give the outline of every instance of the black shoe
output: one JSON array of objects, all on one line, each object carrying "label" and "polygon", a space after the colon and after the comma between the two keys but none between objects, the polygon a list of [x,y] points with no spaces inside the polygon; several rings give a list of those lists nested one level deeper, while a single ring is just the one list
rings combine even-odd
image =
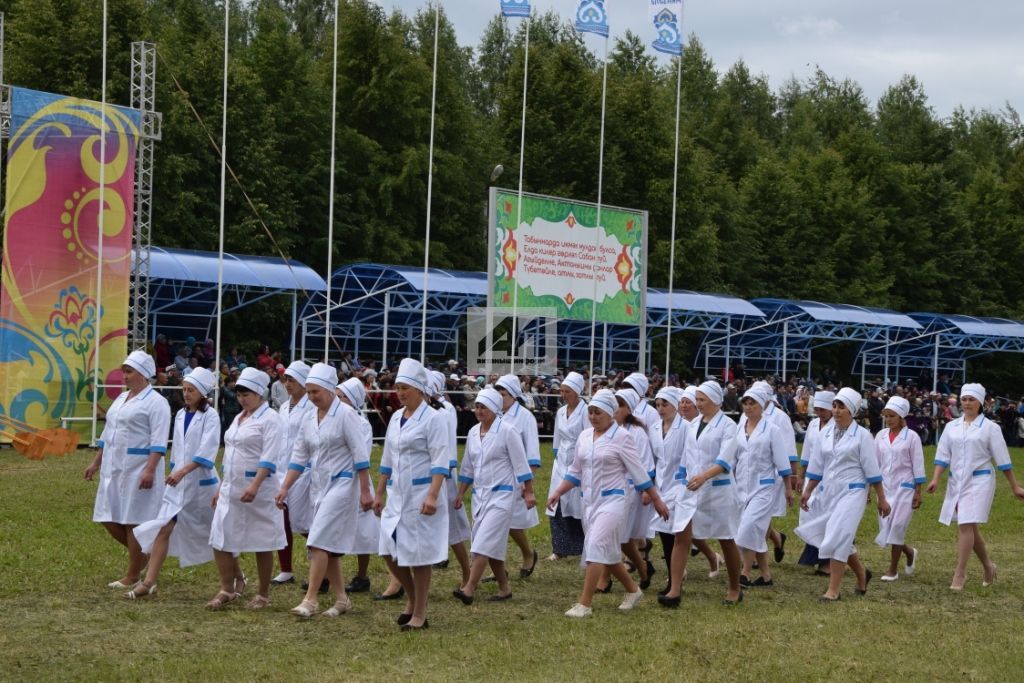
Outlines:
[{"label": "black shoe", "polygon": [[[320,594],[324,594],[328,593],[330,588],[330,584],[329,580],[325,578],[321,582],[318,592]],[[309,586],[308,580],[301,584],[302,590],[308,590]]]},{"label": "black shoe", "polygon": [[774,548],[774,559],[776,563],[780,563],[785,555],[785,545],[787,538],[786,534],[780,532],[781,539],[781,543],[779,547]]},{"label": "black shoe", "polygon": [[412,614],[401,613],[397,618],[396,622],[400,627],[408,623],[412,619]]},{"label": "black shoe", "polygon": [[734,606],[738,604],[743,602],[744,594],[741,590],[737,599],[735,600],[723,599],[721,604],[728,606]]},{"label": "black shoe", "polygon": [[520,569],[520,578],[527,578],[531,576],[535,569],[539,558],[538,554],[535,549],[533,552],[533,562],[531,566],[527,569]]},{"label": "black shoe", "polygon": [[741,588],[747,588],[751,586],[751,582],[749,578],[745,575],[741,575],[739,581]]},{"label": "black shoe", "polygon": [[504,595],[498,594],[493,595],[487,598],[488,602],[499,602],[509,600],[512,596],[511,592]]},{"label": "black shoe", "polygon": [[442,561],[433,565],[433,569],[437,569],[441,570],[443,569],[447,569],[449,565],[449,560],[445,559],[447,560]]},{"label": "black shoe", "polygon": [[873,575],[870,569],[866,569],[865,584],[863,589],[855,588],[855,593],[858,595],[863,596],[867,594],[868,585],[872,579]]},{"label": "black shoe", "polygon": [[425,629],[429,628],[429,620],[424,620],[424,623],[420,626],[414,626],[409,623],[402,624],[400,628],[401,631],[412,631]]},{"label": "black shoe", "polygon": [[658,592],[658,596],[660,597],[664,596],[669,592],[671,587],[668,583],[663,589]]},{"label": "black shoe", "polygon": [[598,587],[595,588],[595,592],[599,593],[606,594],[610,593],[612,588],[612,581],[610,581],[604,588]]},{"label": "black shoe", "polygon": [[690,552],[690,557],[696,557],[700,552],[700,550],[694,546],[691,545]]},{"label": "black shoe", "polygon": [[405,594],[404,587],[400,587],[398,591],[394,593],[390,594],[381,593],[374,597],[374,600],[383,601],[394,600],[398,600],[404,598]]},{"label": "black shoe", "polygon": [[626,569],[628,573],[634,573],[637,571],[637,567],[630,561],[625,561],[624,564]]},{"label": "black shoe", "polygon": [[357,593],[368,592],[370,589],[371,583],[368,577],[355,576],[352,580],[346,587],[346,593]]},{"label": "black shoe", "polygon": [[818,598],[818,603],[832,603],[837,602],[841,600],[841,595],[837,595],[834,599],[823,595]]},{"label": "black shoe", "polygon": [[452,591],[452,595],[460,601],[465,605],[472,605],[474,600],[474,596],[466,594],[459,588]]},{"label": "black shoe", "polygon": [[766,580],[762,575],[749,584],[754,587],[764,587],[773,586],[773,580]]},{"label": "black shoe", "polygon": [[670,608],[678,608],[681,602],[681,595],[674,597],[669,597],[666,595],[659,595],[658,600],[659,604],[665,607]]},{"label": "black shoe", "polygon": [[643,557],[645,561],[649,561],[649,554],[653,547],[653,542],[648,538],[644,547],[642,550]]}]

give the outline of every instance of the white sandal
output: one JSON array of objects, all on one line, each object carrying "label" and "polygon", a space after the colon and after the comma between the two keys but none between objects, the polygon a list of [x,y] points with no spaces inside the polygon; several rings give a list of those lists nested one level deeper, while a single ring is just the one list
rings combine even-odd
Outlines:
[{"label": "white sandal", "polygon": [[323,612],[322,616],[327,617],[337,617],[348,612],[352,609],[352,602],[350,598],[346,597],[344,600],[340,600],[335,603],[334,606]]},{"label": "white sandal", "polygon": [[140,598],[153,596],[157,591],[157,585],[148,586],[143,582],[139,582],[133,589],[124,594],[124,598],[133,600]]},{"label": "white sandal", "polygon": [[296,616],[307,619],[312,617],[319,612],[319,607],[317,603],[309,600],[303,599],[299,605],[291,609],[290,613]]}]

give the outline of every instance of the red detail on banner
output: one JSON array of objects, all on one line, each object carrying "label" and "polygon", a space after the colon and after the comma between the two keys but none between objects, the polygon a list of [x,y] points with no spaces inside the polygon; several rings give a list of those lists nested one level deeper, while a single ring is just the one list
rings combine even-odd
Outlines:
[{"label": "red detail on banner", "polygon": [[566,224],[571,228],[575,228],[574,227],[577,223],[576,219],[575,218],[571,213],[566,220]]},{"label": "red detail on banner", "polygon": [[632,278],[634,272],[633,267],[633,263],[629,257],[628,252],[628,247],[624,245],[617,259],[615,266],[615,271],[617,279],[623,291],[627,291],[627,287],[629,282]]},{"label": "red detail on banner", "polygon": [[512,280],[515,274],[518,258],[517,245],[513,231],[508,231],[508,237],[502,248],[502,260],[507,271],[506,280]]},{"label": "red detail on banner", "polygon": [[567,305],[570,306],[574,303],[575,299],[576,300],[571,292],[568,292],[564,297],[564,299]]}]

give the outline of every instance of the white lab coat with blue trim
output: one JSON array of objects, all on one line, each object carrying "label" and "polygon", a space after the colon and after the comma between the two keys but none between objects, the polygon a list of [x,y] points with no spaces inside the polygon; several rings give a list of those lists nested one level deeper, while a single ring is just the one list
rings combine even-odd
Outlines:
[{"label": "white lab coat with blue trim", "polygon": [[[808,510],[799,509],[798,524],[808,524],[827,512],[824,502],[828,484],[824,481],[820,481],[808,500]],[[821,427],[820,418],[815,417],[809,424],[806,431],[800,458],[800,465],[806,470],[813,455],[819,451],[821,443]],[[828,466],[823,461],[822,467]]]},{"label": "white lab coat with blue trim", "polygon": [[595,430],[589,427],[580,434],[574,459],[564,478],[582,489],[584,504],[584,517],[582,521],[585,537],[582,561],[612,565],[619,563],[622,557],[621,544],[629,540],[630,507],[627,495],[628,479],[634,480],[634,490],[643,491],[654,485],[642,463],[633,438],[627,430],[614,423],[605,433],[595,439]]},{"label": "white lab coat with blue trim", "polygon": [[661,422],[661,418],[657,411],[648,401],[646,397],[641,397],[632,414],[640,421],[645,431],[650,429],[652,426]]},{"label": "white lab coat with blue trim", "polygon": [[480,424],[475,425],[468,433],[459,482],[472,485],[473,517],[471,553],[503,561],[506,557],[508,535],[511,528],[513,510],[517,497],[521,497],[521,485],[533,478],[519,432],[514,425],[497,417],[482,437]]},{"label": "white lab coat with blue trim", "polygon": [[386,506],[382,510],[379,555],[393,557],[399,566],[427,566],[443,561],[448,558],[448,518],[449,506],[446,488],[442,485],[438,493],[435,514],[426,516],[420,511],[435,474],[445,476],[449,473],[449,447],[446,426],[436,411],[424,401],[402,425],[403,410],[396,411],[389,422],[379,471],[388,477]]},{"label": "white lab coat with blue trim", "polygon": [[[669,520],[663,520],[651,507],[651,532],[680,533],[692,517],[695,500],[689,499],[682,502],[683,508],[678,515],[675,508],[684,497],[683,477],[680,473],[687,432],[692,427],[680,414],[676,416],[669,428],[665,430],[661,420],[651,427],[648,433],[655,462],[656,480],[661,497],[670,513]],[[676,519],[686,519],[681,525],[676,524]]]},{"label": "white lab coat with blue trim", "polygon": [[137,525],[155,518],[161,506],[164,487],[164,460],[162,456],[155,470],[153,486],[143,491],[138,485],[151,452],[166,453],[171,419],[170,407],[166,399],[151,387],[147,387],[131,400],[126,390],[115,400],[106,414],[106,422],[98,444],[102,451],[99,482],[94,505],[93,521],[132,525]]},{"label": "white lab coat with blue trim", "polygon": [[876,452],[883,477],[883,482],[886,498],[892,508],[889,516],[884,518],[879,515],[879,532],[875,539],[875,543],[883,547],[891,544],[902,545],[913,514],[913,500],[916,486],[924,484],[925,478],[923,449],[919,435],[905,425],[890,443],[890,428],[882,429],[875,437]]},{"label": "white lab coat with blue trim", "polygon": [[[352,554],[362,554],[366,555],[377,554],[379,549],[380,521],[372,508],[363,512],[360,506],[357,510],[356,535]],[[373,442],[372,426],[363,414],[357,410],[357,415],[359,419],[361,437],[365,446],[365,450],[368,454],[372,452]],[[371,477],[371,493],[374,484]]]},{"label": "white lab coat with blue trim", "polygon": [[969,426],[962,416],[949,423],[941,435],[935,457],[935,464],[946,468],[948,476],[945,496],[939,519],[942,524],[986,523],[990,513],[996,486],[996,471],[1004,471],[1012,469],[1011,459],[1000,426],[980,414]]},{"label": "white lab coat with blue trim", "polygon": [[[548,494],[549,498],[562,482],[563,478],[575,455],[577,440],[581,432],[588,426],[586,402],[580,400],[573,412],[569,414],[567,405],[561,406],[556,413],[553,436],[553,454],[552,471]],[[559,502],[562,516],[578,519],[582,519],[583,511],[582,494],[576,489],[562,496]],[[547,516],[554,516],[556,512],[546,509]]]},{"label": "white lab coat with blue trim", "polygon": [[[457,440],[457,428],[458,418],[456,408],[446,400],[441,400],[442,409],[439,416],[445,423],[449,446],[449,475],[444,483],[448,493],[449,504],[453,505],[457,494],[458,461]],[[449,529],[448,540],[450,546],[470,540],[472,536],[472,529],[464,506],[458,509],[449,508]]]},{"label": "white lab coat with blue trim", "polygon": [[199,466],[188,474],[175,486],[165,486],[161,507],[155,518],[136,527],[133,534],[144,553],[150,553],[156,538],[162,528],[177,518],[169,540],[168,556],[179,558],[180,566],[186,567],[211,561],[213,557],[209,536],[214,512],[211,503],[219,482],[215,466],[220,444],[220,419],[216,410],[209,406],[205,411],[194,413],[186,432],[185,427],[186,408],[180,409],[175,417],[172,445],[169,457],[171,473],[191,462]]},{"label": "white lab coat with blue trim", "polygon": [[359,470],[370,470],[369,454],[357,411],[335,397],[321,420],[316,407],[305,415],[297,436],[288,469],[295,471],[308,471],[312,517],[307,546],[338,554],[351,554],[355,552],[358,513],[360,505]]},{"label": "white lab coat with blue trim", "polygon": [[[285,429],[279,414],[264,401],[249,417],[242,421],[242,413],[235,417],[224,436],[223,476],[210,533],[210,545],[216,550],[233,553],[276,551],[286,546],[283,512],[276,506],[275,497],[280,488],[286,463],[282,446]],[[266,468],[271,472],[262,482],[254,501],[244,504],[240,498],[252,482],[259,468]]]},{"label": "white lab coat with blue trim", "polygon": [[[683,475],[684,490],[681,500],[684,504],[693,501],[692,524],[693,539],[733,539],[737,531],[740,517],[740,508],[732,473],[736,457],[735,422],[720,410],[697,434],[704,417],[699,416],[692,422],[687,433],[682,466],[679,473]],[[724,472],[707,481],[696,491],[685,490],[691,476],[705,472],[716,464],[724,468]],[[677,505],[677,509],[690,509],[685,505]]]},{"label": "white lab coat with blue trim", "polygon": [[[289,490],[286,501],[290,526],[293,533],[309,534],[312,518],[312,508],[309,491],[309,475],[305,472],[295,482]],[[307,395],[303,395],[293,408],[289,397],[278,409],[279,414],[286,429],[282,441],[286,462],[290,459],[303,419],[309,411],[315,411],[315,407],[309,400]]]},{"label": "white lab coat with blue trim", "polygon": [[[785,442],[787,459],[791,463],[789,469],[793,471],[799,459],[797,454],[796,435],[790,418],[786,412],[779,407],[774,401],[770,401],[764,410],[762,420],[767,420],[776,426],[781,437]],[[773,517],[785,517],[788,513],[785,497],[783,481],[778,480],[773,490]],[[747,419],[745,413],[739,417],[738,423],[741,429],[745,426]]]},{"label": "white lab coat with blue trim", "polygon": [[746,432],[746,421],[735,430],[736,456],[734,475],[741,511],[740,520],[735,539],[739,546],[757,552],[767,552],[765,535],[775,512],[775,503],[778,486],[785,486],[783,478],[791,475],[790,448],[788,438],[776,424],[764,415],[748,436]]},{"label": "white lab coat with blue trim", "polygon": [[[515,426],[521,435],[528,462],[532,468],[541,466],[539,440],[536,418],[532,412],[518,403],[513,404],[507,412],[503,414],[503,420]],[[528,510],[521,496],[514,505],[513,512],[512,529],[525,530],[539,525],[539,516],[536,508]]]},{"label": "white lab coat with blue trim", "polygon": [[[627,531],[628,539],[647,539],[650,535],[652,505],[643,505],[642,493],[634,488],[636,483],[631,477],[627,482],[627,490],[628,505],[630,509],[630,519]],[[624,427],[633,439],[636,450],[641,462],[649,478],[653,479],[656,475],[653,453],[647,429],[641,425],[628,425]]]},{"label": "white lab coat with blue trim", "polygon": [[820,434],[819,449],[811,456],[806,473],[806,479],[819,481],[828,487],[822,498],[822,515],[801,524],[794,530],[802,540],[818,548],[818,558],[847,562],[850,555],[856,552],[854,542],[866,505],[868,486],[883,480],[875,450],[874,440],[867,429],[852,423],[840,440],[835,440],[836,423],[833,419]]}]

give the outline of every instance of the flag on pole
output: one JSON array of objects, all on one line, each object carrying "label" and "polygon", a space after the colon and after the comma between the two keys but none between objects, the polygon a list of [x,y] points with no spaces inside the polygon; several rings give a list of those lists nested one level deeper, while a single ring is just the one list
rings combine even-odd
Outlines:
[{"label": "flag on pole", "polygon": [[500,0],[501,8],[501,13],[506,17],[530,17],[530,9],[529,0]]},{"label": "flag on pole", "polygon": [[677,56],[682,54],[682,35],[681,28],[682,22],[683,0],[648,0],[650,17],[657,37],[652,43],[652,47],[657,51]]},{"label": "flag on pole", "polygon": [[603,37],[608,37],[609,33],[608,20],[604,5],[604,0],[580,0],[576,13],[575,24],[576,30],[582,33],[593,33]]}]

